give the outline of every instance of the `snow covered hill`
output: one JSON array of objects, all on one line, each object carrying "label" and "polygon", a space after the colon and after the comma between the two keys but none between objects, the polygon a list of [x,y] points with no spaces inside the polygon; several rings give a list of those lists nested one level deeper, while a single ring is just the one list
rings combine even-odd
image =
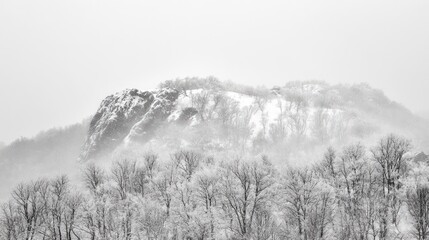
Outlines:
[{"label": "snow covered hill", "polygon": [[91,123],[87,139],[82,151],[81,159],[85,160],[98,157],[116,150],[122,150],[137,146],[149,146],[168,149],[183,148],[194,148],[204,151],[225,151],[234,150],[251,151],[256,154],[263,153],[273,153],[284,156],[308,150],[312,151],[332,145],[341,145],[354,141],[370,141],[388,133],[395,133],[412,139],[416,147],[428,149],[429,130],[425,122],[400,105],[390,100],[380,91],[363,84],[349,86],[339,85],[329,85],[323,82],[291,82],[282,87],[264,88],[255,88],[220,82],[215,79],[207,79],[188,79],[164,82],[158,90],[142,92],[136,89],[129,89],[107,97],[101,104]]},{"label": "snow covered hill", "polygon": [[422,151],[429,153],[429,133],[427,121],[419,118],[400,105],[390,100],[380,91],[363,84],[349,86],[339,85],[331,85],[321,82],[293,82],[281,87],[266,88],[262,87],[256,88],[221,82],[211,79],[185,79],[176,81],[169,81],[162,84],[159,89],[146,92],[134,89],[126,90],[110,96],[103,101],[91,120],[62,129],[55,129],[40,133],[37,137],[20,139],[0,149],[0,200],[8,194],[13,187],[21,181],[63,174],[68,174],[72,179],[80,177],[79,153],[82,160],[98,159],[106,163],[111,156],[115,157],[119,154],[133,154],[137,151],[152,151],[161,155],[168,155],[180,149],[189,149],[218,156],[244,153],[269,155],[274,163],[299,163],[306,164],[319,160],[328,146],[339,147],[358,141],[368,146],[374,146],[381,136],[390,133],[395,133],[411,139],[416,154]]}]

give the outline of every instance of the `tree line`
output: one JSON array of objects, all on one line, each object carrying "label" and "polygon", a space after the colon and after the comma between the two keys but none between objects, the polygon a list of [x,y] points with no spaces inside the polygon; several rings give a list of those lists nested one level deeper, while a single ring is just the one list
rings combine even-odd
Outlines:
[{"label": "tree line", "polygon": [[389,135],[380,140],[377,145],[368,149],[359,143],[339,149],[329,148],[319,162],[311,166],[299,167],[288,166],[282,169],[272,164],[267,156],[222,159],[215,156],[208,156],[192,150],[182,150],[171,154],[169,159],[160,159],[157,154],[149,153],[137,161],[125,160],[114,162],[108,170],[92,163],[88,164],[83,171],[82,178],[84,190],[73,186],[66,176],[39,180],[20,184],[14,189],[8,202],[2,204],[0,218],[0,238],[7,240],[53,239],[58,240],[86,239],[97,240],[124,239],[128,240],[141,239],[238,239],[272,240],[279,239],[298,239],[302,240],[333,239],[367,240],[372,239],[429,239],[429,173],[426,166],[415,164],[409,156],[411,145],[409,141],[394,135]]}]

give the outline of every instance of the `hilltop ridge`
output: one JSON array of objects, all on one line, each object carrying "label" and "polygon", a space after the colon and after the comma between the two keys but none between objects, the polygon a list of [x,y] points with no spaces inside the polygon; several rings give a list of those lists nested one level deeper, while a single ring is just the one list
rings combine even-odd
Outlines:
[{"label": "hilltop ridge", "polygon": [[300,144],[299,148],[306,145],[320,146],[336,145],[350,141],[362,140],[393,132],[411,138],[417,146],[426,146],[428,129],[423,120],[411,113],[408,109],[389,99],[379,90],[373,89],[368,84],[347,85],[330,85],[321,81],[290,82],[283,86],[269,88],[261,87],[257,88],[219,81],[215,78],[191,78],[168,81],[161,83],[158,89],[144,92],[136,89],[128,89],[107,97],[101,104],[91,122],[86,142],[82,150],[81,159],[85,160],[97,157],[101,154],[111,152],[118,148],[122,149],[134,144],[149,144],[170,148],[189,147],[209,151],[225,151],[233,149],[251,149],[255,154],[265,152],[276,151],[284,145],[293,146]]}]

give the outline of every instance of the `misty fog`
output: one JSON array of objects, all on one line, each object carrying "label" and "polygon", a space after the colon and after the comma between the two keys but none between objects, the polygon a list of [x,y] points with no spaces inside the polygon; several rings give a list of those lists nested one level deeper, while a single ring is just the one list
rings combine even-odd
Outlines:
[{"label": "misty fog", "polygon": [[44,0],[1,0],[0,8],[0,240],[425,240],[429,239],[429,105],[429,30],[429,2],[424,0],[404,1],[399,0],[346,2],[336,0],[314,1],[200,1],[80,0],[66,1]]}]

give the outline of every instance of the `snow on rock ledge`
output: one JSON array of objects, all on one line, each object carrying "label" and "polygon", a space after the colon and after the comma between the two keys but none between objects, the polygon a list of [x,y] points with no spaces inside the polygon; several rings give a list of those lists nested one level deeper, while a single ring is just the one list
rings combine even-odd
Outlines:
[{"label": "snow on rock ledge", "polygon": [[178,91],[171,89],[165,88],[155,91],[147,91],[143,92],[136,89],[128,89],[109,96],[102,101],[98,110],[91,121],[87,138],[82,150],[80,158],[84,160],[96,157],[104,149],[113,149],[121,143],[126,137],[131,138],[141,137],[145,135],[144,131],[149,127],[154,127],[155,123],[165,120],[178,97]]}]

